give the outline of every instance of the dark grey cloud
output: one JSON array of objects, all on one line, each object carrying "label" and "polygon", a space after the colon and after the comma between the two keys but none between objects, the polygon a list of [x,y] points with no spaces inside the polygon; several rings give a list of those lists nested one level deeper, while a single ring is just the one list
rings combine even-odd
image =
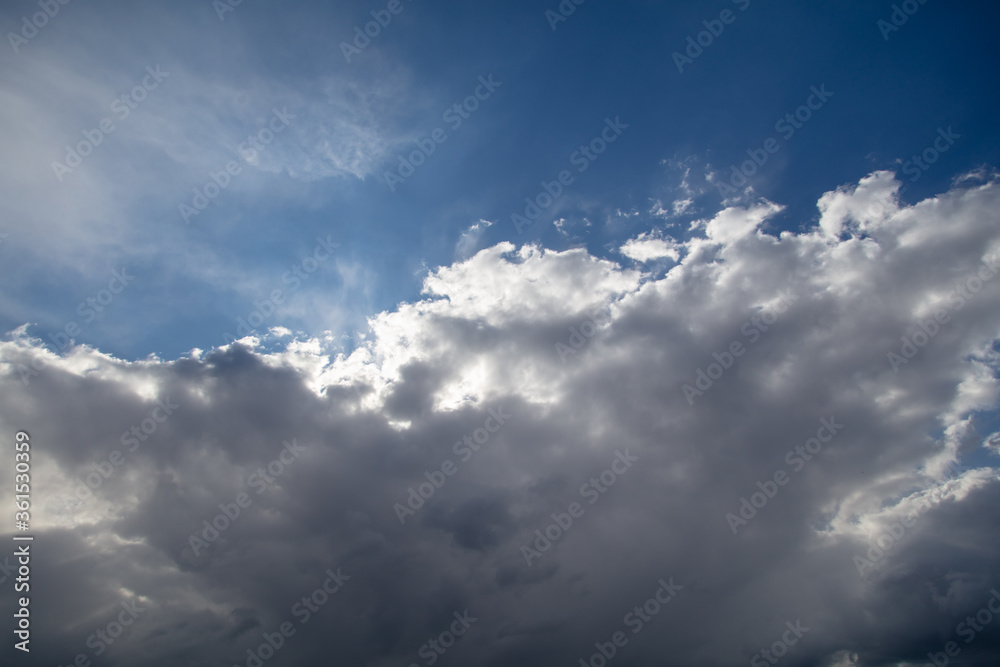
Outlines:
[{"label": "dark grey cloud", "polygon": [[[781,663],[824,666],[921,664],[951,641],[961,642],[961,664],[989,664],[998,649],[998,618],[965,643],[964,619],[985,606],[998,582],[998,483],[994,450],[983,445],[996,430],[1000,282],[988,267],[1000,262],[1000,184],[974,181],[912,206],[899,205],[892,174],[878,173],[822,198],[819,224],[776,237],[758,230],[780,207],[766,202],[725,210],[670,247],[677,261],[668,271],[649,275],[639,263],[502,243],[429,275],[423,300],[374,317],[367,341],[349,354],[328,354],[323,340],[299,340],[269,353],[257,338],[172,361],[123,361],[81,346],[58,358],[19,329],[0,344],[0,425],[30,430],[37,478],[32,603],[37,611],[31,664],[67,664],[79,653],[96,658],[87,640],[132,604],[142,610],[97,664],[192,665],[247,664],[248,652],[274,653],[265,665],[429,665],[428,651],[466,611],[474,619],[439,658],[442,664],[579,664],[624,631],[615,664],[744,664],[804,626]],[[680,587],[668,604],[647,606],[664,580]],[[18,369],[45,357],[45,368],[25,384]],[[132,452],[124,445],[134,426],[145,438]],[[582,343],[569,329],[595,321]],[[404,522],[394,506],[408,503],[418,493]],[[3,587],[4,609],[12,608],[12,590]],[[522,546],[539,551],[529,565]],[[155,413],[158,400],[178,407]]]}]

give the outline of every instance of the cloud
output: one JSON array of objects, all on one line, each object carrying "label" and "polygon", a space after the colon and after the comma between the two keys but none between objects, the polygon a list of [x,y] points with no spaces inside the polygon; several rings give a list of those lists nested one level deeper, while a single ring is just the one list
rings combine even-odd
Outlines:
[{"label": "cloud", "polygon": [[782,207],[764,201],[746,208],[734,207],[726,208],[709,221],[697,221],[692,224],[692,228],[704,226],[706,234],[710,240],[717,242],[728,243],[734,242],[756,230],[761,223],[769,217],[782,210]]},{"label": "cloud", "polygon": [[[220,22],[213,10],[175,15],[147,4],[109,13],[101,4],[73,9],[73,23],[61,17],[46,28],[47,47],[0,55],[6,75],[0,85],[6,103],[0,109],[7,158],[0,167],[0,214],[16,223],[2,249],[23,259],[19,266],[6,261],[0,278],[9,288],[1,299],[9,322],[33,321],[52,328],[66,321],[50,321],[61,308],[38,296],[52,286],[78,286],[81,292],[70,308],[105,278],[109,267],[142,267],[139,291],[160,289],[158,312],[147,313],[142,322],[118,322],[120,341],[148,334],[147,321],[182,307],[173,295],[184,294],[184,307],[199,310],[203,320],[220,311],[215,302],[236,296],[248,304],[271,286],[266,264],[290,250],[297,233],[270,245],[267,241],[278,217],[285,222],[300,207],[319,208],[322,197],[336,198],[359,186],[412,135],[407,114],[426,103],[423,93],[413,91],[407,67],[385,67],[375,76],[366,68],[326,68],[316,75],[302,73],[302,62],[286,53],[267,63],[257,52],[253,23]],[[215,195],[197,209],[192,204],[208,186]],[[344,316],[318,317],[327,324],[343,323]],[[279,40],[280,24],[268,26],[270,38]],[[74,151],[84,155],[79,165],[67,158]],[[313,33],[299,30],[295,40],[308,40]],[[182,218],[182,203],[195,215]],[[256,150],[247,142],[252,135],[261,147]],[[353,270],[340,259],[337,270]],[[68,174],[56,163],[74,165]],[[316,183],[328,180],[325,194]],[[344,303],[322,305],[342,310]],[[185,36],[180,50],[175,35]],[[287,19],[292,9],[277,11]],[[109,29],[119,37],[107,41]],[[276,113],[288,123],[275,123]]]},{"label": "cloud", "polygon": [[856,187],[839,189],[825,194],[820,200],[819,207],[821,214],[819,225],[825,234],[835,237],[840,234],[846,221],[853,221],[860,230],[881,222],[898,210],[897,195],[900,185],[891,171],[879,171],[863,179]]},{"label": "cloud", "polygon": [[668,238],[658,238],[648,233],[642,233],[637,237],[628,241],[619,249],[623,255],[640,262],[647,262],[654,259],[669,258],[676,262],[680,259],[680,244]]},{"label": "cloud", "polygon": [[470,226],[461,236],[456,244],[455,257],[460,260],[466,259],[476,251],[486,230],[495,223],[487,220],[481,219]]},{"label": "cloud", "polygon": [[[630,635],[620,659],[650,665],[667,655],[682,664],[743,664],[799,620],[811,630],[789,651],[789,664],[916,664],[945,643],[962,617],[981,607],[994,580],[1000,485],[983,420],[998,408],[1000,285],[988,266],[1000,262],[1000,182],[958,187],[910,206],[891,199],[899,182],[879,172],[820,198],[820,225],[774,237],[763,230],[780,206],[766,201],[725,209],[670,246],[682,259],[662,275],[641,272],[577,249],[561,252],[502,243],[429,273],[422,300],[376,315],[358,348],[331,355],[329,339],[300,340],[272,350],[233,345],[175,360],[124,361],[84,346],[58,358],[20,329],[0,345],[0,422],[7,433],[31,423],[37,498],[37,592],[39,659],[67,663],[127,600],[138,599],[146,611],[108,653],[123,664],[239,664],[286,620],[297,629],[278,652],[291,665],[335,657],[348,664],[406,664],[465,609],[478,619],[447,655],[456,664],[537,665],[584,660],[621,628]],[[684,587],[642,634],[631,635],[625,616],[669,579]],[[351,578],[304,623],[291,610],[339,568]],[[196,556],[191,541],[243,494],[252,501]],[[476,443],[492,409],[511,416],[465,461],[462,444]],[[809,459],[795,448],[809,447],[824,419],[844,426]],[[726,515],[741,512],[741,499],[753,499],[754,514],[734,534]],[[117,465],[107,464],[115,449],[123,453],[134,426],[145,439]],[[625,475],[604,475],[625,450],[639,460]],[[965,655],[994,655],[994,633],[963,649]],[[543,544],[536,529],[552,543],[529,567],[520,547]],[[700,372],[712,381],[692,405],[681,387],[699,383]],[[583,510],[565,530],[547,528],[568,513],[575,501]],[[652,237],[640,237],[626,256],[655,251]],[[276,463],[293,440],[303,449],[294,462]],[[401,526],[394,504],[419,505]],[[179,406],[158,422],[157,400]],[[763,496],[780,469],[788,481]],[[604,488],[592,505],[582,490]],[[0,475],[13,475],[11,459],[3,458]],[[564,363],[558,345],[575,350]],[[874,202],[894,203],[875,215]]]}]

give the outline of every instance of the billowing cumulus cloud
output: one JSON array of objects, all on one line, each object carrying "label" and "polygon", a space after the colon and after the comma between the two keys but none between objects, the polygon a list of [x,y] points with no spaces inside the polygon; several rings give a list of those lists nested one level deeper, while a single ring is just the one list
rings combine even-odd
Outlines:
[{"label": "billowing cumulus cloud", "polygon": [[994,625],[961,637],[955,626],[988,604],[996,581],[1000,488],[996,467],[1000,300],[1000,182],[971,180],[911,206],[900,202],[895,176],[880,171],[821,197],[818,218],[798,233],[765,234],[761,227],[782,208],[766,200],[724,210],[694,225],[692,238],[636,237],[621,249],[631,259],[671,258],[670,270],[653,274],[587,253],[501,243],[428,275],[422,300],[379,314],[356,349],[337,353],[329,338],[244,341],[175,360],[124,361],[84,346],[57,357],[20,328],[0,344],[0,422],[7,434],[30,423],[37,489],[35,567],[38,644],[31,656],[45,664],[68,664],[79,653],[113,664],[181,665],[264,664],[420,665],[443,653],[451,665],[569,664],[614,650],[616,664],[765,665],[764,649],[790,665],[919,664],[954,639],[970,664],[988,664],[1000,646]]}]

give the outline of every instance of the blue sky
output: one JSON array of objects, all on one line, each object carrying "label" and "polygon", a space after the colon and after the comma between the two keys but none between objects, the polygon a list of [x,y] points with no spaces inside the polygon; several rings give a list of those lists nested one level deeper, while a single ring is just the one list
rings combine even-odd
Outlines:
[{"label": "blue sky", "polygon": [[[934,0],[665,2],[581,0],[303,2],[3,0],[0,20],[0,433],[31,445],[32,653],[0,645],[2,664],[140,664],[155,667],[365,665],[600,665],[615,644],[615,665],[723,666],[883,667],[992,666],[1000,646],[1000,574],[1000,193],[996,3]],[[137,616],[114,644],[94,645],[125,607]],[[0,553],[0,617],[19,607]],[[641,635],[632,624],[637,605],[653,611]],[[15,458],[1,456],[0,479],[15,480]],[[0,507],[23,494],[2,482]]]},{"label": "blue sky", "polygon": [[[996,93],[979,67],[996,53],[989,31],[997,10],[988,4],[926,4],[886,41],[876,22],[891,17],[891,3],[672,3],[589,3],[551,29],[544,2],[401,4],[402,11],[348,64],[339,46],[380,7],[312,3],[291,9],[246,1],[220,19],[210,3],[128,7],[96,3],[69,4],[27,44],[3,54],[5,91],[20,104],[6,105],[5,131],[24,178],[36,178],[34,190],[5,178],[5,253],[32,261],[5,262],[6,303],[0,323],[7,331],[29,321],[36,336],[56,330],[73,317],[78,303],[106,285],[110,265],[128,267],[138,277],[118,301],[77,336],[78,341],[133,359],[155,353],[168,358],[219,342],[321,237],[331,234],[340,251],[268,323],[312,334],[329,329],[351,341],[370,315],[417,298],[426,270],[453,262],[462,235],[480,220],[494,223],[462,247],[477,249],[505,240],[562,249],[581,246],[608,258],[625,239],[655,228],[683,236],[689,223],[721,208],[720,192],[705,182],[706,171],[726,171],[776,134],[774,122],[807,101],[811,86],[825,85],[833,96],[750,180],[756,194],[787,206],[770,229],[794,228],[815,217],[818,194],[876,169],[892,169],[932,144],[940,126],[962,136],[916,183],[903,177],[902,198],[912,201],[941,191],[957,172],[997,162]],[[629,129],[522,235],[509,218],[565,167],[575,149],[598,135],[606,117],[620,117]],[[56,182],[50,164],[108,115],[111,101],[141,81],[146,66],[156,64],[169,74],[77,171]],[[208,208],[185,225],[177,207],[230,160],[242,161],[236,145],[264,126],[276,106],[298,116]],[[448,137],[408,181],[390,190],[383,174],[440,126]],[[681,74],[671,56],[727,8],[736,18]],[[475,92],[478,77],[492,75],[501,85],[455,131],[441,117],[452,105]],[[693,198],[685,214],[665,219],[649,211]],[[74,207],[73,200],[89,191],[92,207]],[[30,119],[44,135],[16,130]]]}]

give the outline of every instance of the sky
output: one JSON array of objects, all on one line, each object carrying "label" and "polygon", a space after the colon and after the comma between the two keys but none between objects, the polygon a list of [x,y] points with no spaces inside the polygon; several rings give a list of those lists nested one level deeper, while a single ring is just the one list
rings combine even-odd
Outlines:
[{"label": "sky", "polygon": [[[254,0],[118,3],[95,0],[2,0],[0,17],[0,434],[0,503],[15,514],[29,474],[28,509],[0,529],[0,603],[5,619],[0,662],[15,665],[366,665],[648,665],[872,667],[993,666],[1000,644],[1000,124],[996,122],[997,5],[985,2],[540,1],[271,3]],[[30,581],[17,582],[18,549],[30,545]]]}]

